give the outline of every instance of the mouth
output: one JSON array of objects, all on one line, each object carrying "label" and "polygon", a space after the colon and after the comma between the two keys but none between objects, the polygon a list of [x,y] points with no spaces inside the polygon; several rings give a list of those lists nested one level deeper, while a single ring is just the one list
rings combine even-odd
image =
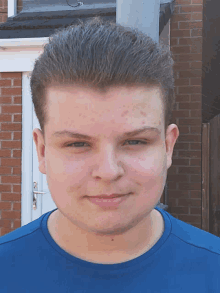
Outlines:
[{"label": "mouth", "polygon": [[90,197],[90,198],[105,199],[111,199],[120,197],[130,194],[130,193],[126,194],[117,194],[105,195],[91,196]]},{"label": "mouth", "polygon": [[88,197],[88,200],[94,205],[96,205],[102,208],[115,208],[119,206],[122,203],[127,200],[131,193],[128,194],[120,195],[112,197]]}]

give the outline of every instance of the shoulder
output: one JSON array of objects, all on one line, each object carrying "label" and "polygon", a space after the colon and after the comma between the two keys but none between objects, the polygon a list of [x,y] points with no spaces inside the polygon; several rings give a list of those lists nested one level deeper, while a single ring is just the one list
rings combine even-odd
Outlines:
[{"label": "shoulder", "polygon": [[220,237],[214,235],[210,233],[196,227],[192,225],[175,218],[172,215],[165,211],[163,211],[168,217],[170,221],[171,225],[171,229],[170,233],[175,237],[186,244],[208,251],[219,256],[220,256]]}]

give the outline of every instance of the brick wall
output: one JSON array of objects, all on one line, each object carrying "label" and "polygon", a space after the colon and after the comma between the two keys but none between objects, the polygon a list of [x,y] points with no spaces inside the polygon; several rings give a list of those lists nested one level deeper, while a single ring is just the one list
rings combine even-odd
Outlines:
[{"label": "brick wall", "polygon": [[[22,96],[21,79],[22,75],[21,72],[11,73],[0,73],[0,236],[4,235],[20,227],[21,225],[21,168],[22,130]],[[7,0],[0,0],[0,23],[7,22]],[[22,7],[21,4],[21,0],[18,3],[18,10],[20,11]]]},{"label": "brick wall", "polygon": [[168,172],[168,176],[169,212],[174,216],[179,219],[201,228],[201,133],[202,121],[201,117],[202,99],[201,93],[202,61],[202,22],[203,0],[176,0],[175,12],[171,20],[171,50],[174,54],[175,66],[174,65],[175,73],[176,105],[172,122],[178,125],[180,131],[180,135],[174,149],[173,163]]},{"label": "brick wall", "polygon": [[[169,212],[175,217],[179,219],[201,228],[201,97],[202,55],[202,8],[203,0],[176,0],[176,8],[171,20],[171,49],[174,54],[175,66],[176,105],[173,114],[172,122],[178,125],[180,131],[180,135],[174,149],[173,160],[172,165],[168,171],[168,178]],[[8,233],[21,226],[21,154],[22,128],[21,79],[22,75],[19,71],[18,73],[0,73],[0,236]],[[0,23],[7,21],[7,0],[0,0]],[[18,0],[18,13],[22,8],[22,0]]]}]

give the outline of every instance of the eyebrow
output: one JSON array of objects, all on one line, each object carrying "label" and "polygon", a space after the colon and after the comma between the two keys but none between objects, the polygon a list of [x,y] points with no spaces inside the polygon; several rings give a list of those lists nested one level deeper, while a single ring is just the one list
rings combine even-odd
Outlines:
[{"label": "eyebrow", "polygon": [[[95,138],[87,135],[76,132],[68,131],[69,130],[64,130],[62,131],[57,131],[52,134],[52,136],[59,137],[67,136],[73,138],[86,139],[92,141],[96,140]],[[134,136],[141,133],[147,133],[154,132],[158,134],[156,135],[160,135],[161,134],[161,130],[158,128],[146,126],[145,127],[131,131],[123,133],[122,136],[123,137],[127,137]]]}]

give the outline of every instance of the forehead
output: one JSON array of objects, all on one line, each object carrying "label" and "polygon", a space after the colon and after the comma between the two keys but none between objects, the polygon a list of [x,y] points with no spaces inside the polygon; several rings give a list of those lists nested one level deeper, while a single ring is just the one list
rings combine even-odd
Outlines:
[{"label": "forehead", "polygon": [[62,85],[56,86],[51,86],[46,89],[46,98],[49,106],[56,106],[57,102],[59,104],[74,102],[76,106],[79,105],[85,106],[91,102],[91,104],[95,104],[96,102],[103,106],[112,104],[116,106],[115,102],[120,105],[135,106],[138,104],[149,106],[155,107],[156,104],[161,106],[162,102],[161,98],[162,94],[160,88],[157,86],[152,86],[148,87],[144,86],[121,86],[108,88],[103,90],[95,89],[88,85],[83,87],[82,86]]},{"label": "forehead", "polygon": [[54,86],[47,89],[46,93],[48,122],[52,123],[56,126],[67,126],[72,127],[74,123],[77,127],[81,126],[82,127],[94,123],[110,123],[112,127],[115,122],[130,125],[135,124],[142,119],[141,126],[146,122],[146,125],[151,126],[157,125],[162,123],[162,107],[161,92],[158,87],[152,87],[148,88],[144,87],[116,87],[102,92],[86,86],[83,88],[79,86],[66,85],[64,86]]}]

